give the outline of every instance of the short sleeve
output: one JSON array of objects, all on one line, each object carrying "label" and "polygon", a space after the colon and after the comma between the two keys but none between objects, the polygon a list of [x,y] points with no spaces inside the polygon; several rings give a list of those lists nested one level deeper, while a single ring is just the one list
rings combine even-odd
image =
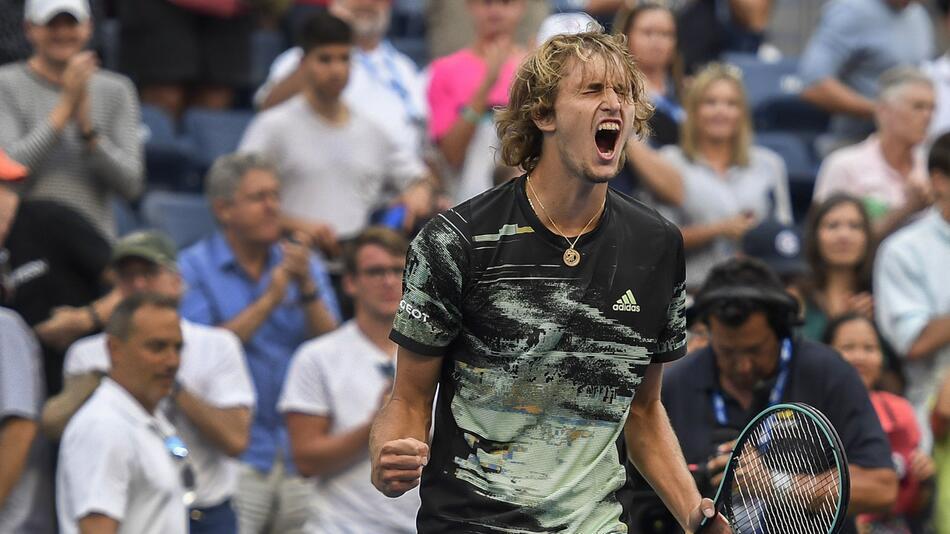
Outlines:
[{"label": "short sleeve", "polygon": [[256,399],[255,391],[245,359],[241,343],[235,334],[222,328],[213,328],[214,343],[213,350],[217,361],[212,376],[213,380],[209,381],[208,388],[199,394],[212,405],[219,408],[254,407]]},{"label": "short sleeve", "polygon": [[278,410],[284,414],[293,412],[317,416],[328,416],[333,412],[329,389],[326,384],[326,376],[321,365],[321,352],[319,348],[320,341],[313,341],[302,346],[293,357],[278,405]]},{"label": "short sleeve", "polygon": [[214,325],[216,318],[212,312],[209,290],[203,280],[198,258],[189,255],[185,255],[179,258],[178,267],[187,289],[184,293],[181,300],[179,310],[182,317],[193,322],[206,325]]},{"label": "short sleeve", "polygon": [[0,364],[0,422],[9,417],[18,417],[35,420],[38,415],[37,399],[41,397],[36,389],[40,387],[39,346],[31,331],[19,316],[9,310],[0,310]]},{"label": "short sleeve", "polygon": [[412,242],[407,257],[407,263],[404,279],[404,292],[390,337],[394,341],[409,350],[422,355],[441,356],[460,331],[462,294],[469,260],[469,239],[460,229],[458,216],[449,211],[432,219]]},{"label": "short sleeve", "polygon": [[818,26],[808,42],[799,64],[799,74],[806,87],[828,78],[837,78],[848,61],[856,50],[861,28],[853,10],[839,1],[832,1],[827,4]]},{"label": "short sleeve", "polygon": [[834,193],[841,192],[860,195],[861,192],[856,190],[851,186],[849,158],[843,157],[845,154],[839,152],[830,154],[825,160],[819,169],[814,188],[812,202],[817,203],[823,201]]},{"label": "short sleeve", "polygon": [[59,500],[64,501],[57,505],[71,514],[67,519],[76,522],[93,513],[99,513],[121,522],[127,509],[127,499],[133,471],[133,453],[129,445],[128,436],[120,435],[105,421],[96,421],[88,426],[80,426],[85,420],[75,418],[68,427],[61,445],[57,482]]},{"label": "short sleeve", "polygon": [[63,366],[64,378],[68,376],[74,376],[97,372],[108,372],[111,366],[111,362],[109,357],[104,333],[81,339],[73,343],[67,351]]},{"label": "short sleeve", "polygon": [[652,363],[664,363],[673,361],[680,358],[686,354],[686,325],[685,312],[686,290],[686,271],[683,241],[681,233],[670,224],[669,232],[673,250],[673,263],[670,267],[676,274],[674,278],[670,303],[668,307],[665,325],[657,340],[657,348],[652,358]]},{"label": "short sleeve", "polygon": [[908,246],[908,241],[902,239],[902,234],[898,233],[885,240],[878,251],[874,265],[875,319],[883,335],[901,355],[906,355],[913,344],[935,313],[929,304],[932,300],[925,284],[921,283],[920,268],[927,263]]}]

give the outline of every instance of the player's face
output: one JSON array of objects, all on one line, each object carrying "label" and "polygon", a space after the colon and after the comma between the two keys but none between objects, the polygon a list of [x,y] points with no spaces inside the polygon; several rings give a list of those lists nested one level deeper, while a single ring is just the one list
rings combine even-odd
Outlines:
[{"label": "player's face", "polygon": [[853,203],[845,202],[829,210],[821,219],[818,225],[818,241],[819,253],[824,262],[831,267],[854,268],[860,263],[866,253],[868,244],[868,237],[864,232],[863,219],[858,207]]},{"label": "player's face", "polygon": [[831,344],[857,371],[862,380],[869,389],[873,387],[879,377],[883,360],[882,350],[873,326],[865,319],[856,319],[839,325]]},{"label": "player's face", "polygon": [[280,186],[277,178],[272,172],[261,169],[251,169],[244,176],[232,199],[216,208],[216,215],[226,229],[232,231],[244,240],[265,245],[277,242],[281,235],[280,218]]},{"label": "player's face", "polygon": [[585,63],[575,59],[564,67],[569,73],[561,82],[554,106],[553,116],[539,122],[539,127],[547,134],[553,134],[560,159],[569,174],[583,178],[592,183],[606,183],[619,172],[623,161],[623,148],[633,129],[634,111],[631,83],[621,74],[620,66],[608,65],[606,58],[595,57]]},{"label": "player's face", "polygon": [[631,27],[627,35],[630,52],[636,58],[638,65],[645,69],[650,68],[659,68],[666,69],[672,63],[676,45],[676,31],[675,22],[671,13],[663,9],[651,9],[639,15]]},{"label": "player's face", "polygon": [[322,100],[329,101],[337,100],[346,86],[349,78],[351,53],[352,47],[347,44],[332,44],[315,47],[304,58],[304,63],[309,83],[316,96]]},{"label": "player's face", "polygon": [[90,21],[78,22],[72,15],[64,13],[55,16],[45,25],[26,24],[26,35],[36,53],[48,61],[59,64],[64,64],[84,49],[92,34],[92,26]]},{"label": "player's face", "polygon": [[525,5],[525,0],[468,0],[469,11],[472,19],[476,34],[486,37],[510,36],[514,34],[524,13]]},{"label": "player's face", "polygon": [[405,268],[405,257],[391,254],[388,250],[375,244],[369,244],[362,247],[357,254],[357,273],[346,276],[346,288],[358,308],[365,311],[382,320],[392,321],[398,309],[402,294],[402,275]]},{"label": "player's face", "polygon": [[709,85],[702,97],[697,108],[697,127],[699,136],[707,141],[722,142],[732,142],[739,133],[739,126],[742,116],[741,93],[733,81],[723,79],[715,81]]},{"label": "player's face", "polygon": [[779,340],[769,325],[764,312],[755,312],[742,324],[736,327],[729,326],[712,316],[709,321],[709,336],[721,380],[728,381],[733,387],[750,394],[759,383],[769,379],[776,372],[780,351]]},{"label": "player's face", "polygon": [[123,384],[141,402],[152,408],[171,392],[180,362],[180,355],[183,344],[179,317],[175,310],[146,305],[138,309],[133,316],[131,332],[126,340],[120,340],[114,337],[108,338],[114,371],[122,378]]}]

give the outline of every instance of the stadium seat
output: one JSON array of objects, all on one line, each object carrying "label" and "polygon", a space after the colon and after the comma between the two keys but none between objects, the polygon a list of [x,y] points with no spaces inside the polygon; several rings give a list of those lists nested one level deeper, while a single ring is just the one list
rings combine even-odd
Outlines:
[{"label": "stadium seat", "polygon": [[200,178],[195,171],[192,162],[192,151],[186,142],[176,135],[172,119],[160,108],[144,104],[141,109],[143,125],[143,138],[145,149],[145,161],[148,186],[166,189],[188,191],[200,191]]},{"label": "stadium seat", "polygon": [[810,204],[819,162],[814,158],[810,149],[801,137],[791,132],[758,132],[755,139],[756,144],[771,149],[780,155],[785,162],[789,181],[789,190],[795,221],[803,220]]},{"label": "stadium seat", "polygon": [[114,215],[116,230],[116,235],[120,237],[137,230],[141,228],[142,224],[132,206],[125,200],[119,197],[113,197],[112,204],[112,210]]},{"label": "stadium seat", "polygon": [[283,36],[280,31],[270,30],[255,30],[251,36],[251,87],[255,88],[259,86],[264,82],[272,64],[276,57],[287,48]]},{"label": "stadium seat", "polygon": [[183,249],[210,234],[215,230],[215,223],[207,202],[204,196],[198,194],[180,193],[164,191],[151,191],[145,195],[142,205],[142,216],[148,226],[162,231],[168,234],[179,248]]},{"label": "stadium seat", "polygon": [[827,112],[803,100],[797,95],[779,95],[769,98],[757,105],[753,112],[755,126],[757,131],[792,131],[814,136],[827,131],[829,126],[830,116]]},{"label": "stadium seat", "polygon": [[797,75],[798,65],[798,58],[784,58],[773,61],[764,61],[752,54],[725,54],[723,60],[738,67],[741,71],[750,109],[755,109],[764,102],[777,97],[791,95],[797,95],[801,90],[802,84]]},{"label": "stadium seat", "polygon": [[245,130],[254,115],[252,111],[227,111],[198,108],[192,108],[187,110],[183,118],[183,135],[189,140],[193,147],[196,169],[202,176],[218,156],[230,153],[236,150]]}]

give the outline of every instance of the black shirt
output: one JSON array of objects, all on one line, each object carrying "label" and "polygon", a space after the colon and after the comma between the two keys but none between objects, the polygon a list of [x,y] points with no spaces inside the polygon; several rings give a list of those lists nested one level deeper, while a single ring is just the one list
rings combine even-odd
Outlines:
[{"label": "black shirt", "polygon": [[[85,306],[102,294],[102,275],[110,259],[111,247],[98,231],[74,210],[55,202],[38,200],[21,201],[11,228],[2,246],[8,256],[3,271],[5,305],[17,311],[31,327],[49,318],[53,309],[60,306]],[[54,396],[62,387],[62,368],[64,353],[49,347],[44,347],[44,365],[48,393]]]},{"label": "black shirt", "polygon": [[623,510],[616,492],[624,485],[625,475],[616,446],[631,400],[649,363],[675,360],[685,352],[683,241],[678,230],[649,207],[612,190],[608,194],[605,212],[597,228],[579,239],[580,264],[570,268],[561,261],[568,242],[545,228],[528,203],[523,176],[483,194],[431,220],[413,242],[408,256],[404,295],[391,338],[419,355],[444,356],[430,460],[423,472],[418,527],[419,533],[581,532],[592,534],[626,531],[620,520]]}]

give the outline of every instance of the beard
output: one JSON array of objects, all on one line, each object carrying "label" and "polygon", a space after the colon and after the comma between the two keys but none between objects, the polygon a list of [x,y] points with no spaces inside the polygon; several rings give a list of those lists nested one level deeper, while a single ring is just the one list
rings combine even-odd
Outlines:
[{"label": "beard", "polygon": [[391,19],[391,12],[387,9],[373,16],[354,15],[350,23],[355,34],[358,39],[371,39],[380,38],[384,36],[388,30]]}]

